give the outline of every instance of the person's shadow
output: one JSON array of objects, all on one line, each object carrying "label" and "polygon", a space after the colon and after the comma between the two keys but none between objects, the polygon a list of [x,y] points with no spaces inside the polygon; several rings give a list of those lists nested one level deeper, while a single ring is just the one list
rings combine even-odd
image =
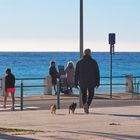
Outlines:
[{"label": "person's shadow", "polygon": [[38,140],[36,139],[28,138],[24,137],[20,137],[12,135],[4,134],[0,133],[0,139],[7,140]]}]

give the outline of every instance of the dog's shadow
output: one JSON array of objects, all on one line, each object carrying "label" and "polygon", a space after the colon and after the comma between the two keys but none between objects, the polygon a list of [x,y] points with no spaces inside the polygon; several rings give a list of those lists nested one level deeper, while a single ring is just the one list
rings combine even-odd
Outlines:
[{"label": "dog's shadow", "polygon": [[74,115],[85,115],[85,113],[74,113]]},{"label": "dog's shadow", "polygon": [[83,112],[84,113],[78,112],[73,113],[76,115],[102,115],[100,113],[90,112],[87,114]]},{"label": "dog's shadow", "polygon": [[[54,115],[60,116],[71,115],[89,115],[87,114],[83,112],[84,113],[76,112],[74,113],[69,113],[71,114],[67,113],[65,114],[61,113],[51,114]],[[102,115],[99,113],[95,113],[91,112],[88,114],[93,115]]]},{"label": "dog's shadow", "polygon": [[53,115],[63,116],[67,114],[61,114],[63,113],[59,114],[61,113],[57,113]]},{"label": "dog's shadow", "polygon": [[65,114],[59,113],[55,113],[57,114],[51,114],[54,115],[60,116],[71,115],[87,115],[84,113],[69,113]]}]

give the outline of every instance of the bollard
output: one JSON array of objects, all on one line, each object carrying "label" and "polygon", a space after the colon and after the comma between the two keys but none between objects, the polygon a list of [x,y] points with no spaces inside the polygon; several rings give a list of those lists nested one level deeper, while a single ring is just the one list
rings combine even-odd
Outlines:
[{"label": "bollard", "polygon": [[57,81],[57,109],[60,109],[60,82],[58,78]]},{"label": "bollard", "polygon": [[44,86],[45,84],[44,91],[44,95],[49,94],[47,95],[52,95],[52,81],[51,76],[46,76],[44,80]]},{"label": "bollard", "polygon": [[20,104],[20,109],[22,112],[23,108],[23,81],[21,81],[21,85],[20,89],[21,87],[21,91]]},{"label": "bollard", "polygon": [[133,94],[134,90],[133,76],[131,75],[126,75],[126,92],[131,93]]}]

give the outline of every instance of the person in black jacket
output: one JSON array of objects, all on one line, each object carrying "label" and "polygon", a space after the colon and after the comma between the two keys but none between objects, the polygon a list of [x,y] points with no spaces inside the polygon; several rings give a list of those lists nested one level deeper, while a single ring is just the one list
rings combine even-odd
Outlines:
[{"label": "person in black jacket", "polygon": [[51,61],[51,65],[49,69],[49,73],[52,79],[52,84],[54,88],[55,94],[56,95],[57,94],[56,87],[57,82],[58,74],[57,70],[55,66],[55,61]]},{"label": "person in black jacket", "polygon": [[[99,68],[97,62],[93,59],[92,59],[91,55],[91,51],[90,49],[86,49],[84,52],[84,54],[83,58],[79,61],[78,61],[76,65],[75,76],[75,86],[77,87],[79,85],[81,92],[82,96],[82,100],[85,113],[89,114],[89,107],[92,101],[94,94],[94,88],[98,88],[100,83],[100,79]],[[88,90],[88,95],[87,93]]]},{"label": "person in black jacket", "polygon": [[5,79],[5,88],[6,94],[4,96],[4,108],[6,108],[6,104],[7,98],[8,93],[11,93],[12,101],[12,108],[10,109],[14,110],[15,99],[14,95],[15,91],[15,76],[11,73],[11,69],[9,67],[6,71],[7,76],[6,74]]}]

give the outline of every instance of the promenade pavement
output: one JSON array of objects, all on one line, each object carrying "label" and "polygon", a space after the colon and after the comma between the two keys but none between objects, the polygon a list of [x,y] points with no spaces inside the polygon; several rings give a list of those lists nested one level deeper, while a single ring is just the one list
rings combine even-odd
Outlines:
[{"label": "promenade pavement", "polygon": [[[111,100],[109,94],[97,94],[96,93],[95,98],[90,106],[95,108],[98,107],[111,107],[128,106],[140,106],[140,101],[138,97],[140,95],[136,94],[132,99],[132,94],[122,93],[117,93],[119,94],[114,93],[112,98]],[[50,105],[53,104],[57,104],[57,96],[49,95],[43,95],[39,96],[28,96],[23,98],[23,109],[26,110],[30,110],[34,109],[45,110],[50,109]],[[67,109],[69,105],[73,102],[76,102],[79,107],[79,99],[78,95],[61,95],[60,98],[60,105],[61,109]],[[7,107],[5,110],[3,107],[3,98],[4,97],[0,96],[0,111],[6,110],[7,111],[11,109],[11,97],[8,97],[7,103]],[[15,100],[15,106],[16,110],[20,110],[20,97],[16,97]]]},{"label": "promenade pavement", "polygon": [[[0,112],[0,139],[9,140],[140,140],[140,106],[126,106],[122,107],[117,107],[95,108],[90,108],[90,113],[86,115],[82,109],[76,109],[75,114],[69,114],[67,109],[61,109],[56,111],[56,115],[51,114],[49,110],[40,110],[8,111],[4,111]],[[5,131],[1,128],[10,128],[14,129],[15,128],[28,130],[23,132],[13,131]],[[27,131],[29,130],[39,130],[40,132]]]}]

